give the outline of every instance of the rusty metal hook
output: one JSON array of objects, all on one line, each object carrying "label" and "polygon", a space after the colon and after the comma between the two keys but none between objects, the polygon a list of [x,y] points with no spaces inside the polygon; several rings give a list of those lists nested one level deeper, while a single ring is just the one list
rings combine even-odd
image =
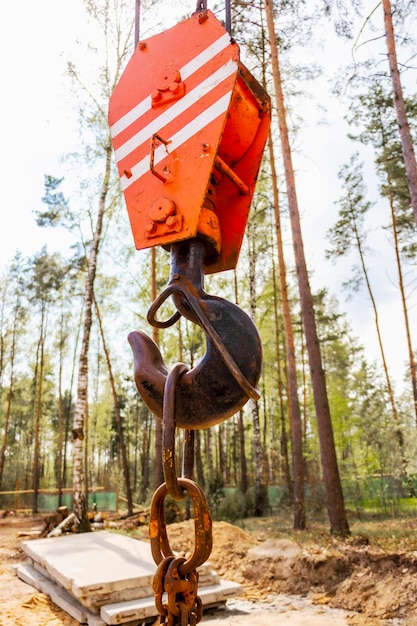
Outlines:
[{"label": "rusty metal hook", "polygon": [[[175,419],[177,427],[189,429],[208,428],[223,421],[238,412],[249,398],[258,399],[259,393],[256,387],[260,375],[262,363],[262,348],[257,329],[247,314],[238,306],[222,298],[207,294],[203,288],[204,264],[204,244],[196,239],[171,244],[171,277],[166,288],[149,309],[148,320],[152,325],[162,328],[172,325],[182,315],[202,328],[206,335],[206,351],[200,362],[192,369],[182,374],[176,384],[175,407]],[[150,410],[160,419],[163,414],[163,400],[168,371],[158,347],[147,335],[135,330],[128,338],[134,354],[134,367],[137,389]],[[157,312],[169,296],[173,297],[177,312],[169,319],[163,322],[156,319]]]}]

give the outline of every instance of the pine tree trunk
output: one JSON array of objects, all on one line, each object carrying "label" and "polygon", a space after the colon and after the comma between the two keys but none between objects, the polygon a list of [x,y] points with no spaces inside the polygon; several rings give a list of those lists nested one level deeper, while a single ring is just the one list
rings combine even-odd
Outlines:
[{"label": "pine tree trunk", "polygon": [[19,306],[16,306],[13,324],[10,358],[9,364],[10,368],[9,387],[7,395],[7,403],[5,419],[3,426],[3,439],[0,454],[0,489],[1,491],[6,456],[7,444],[11,414],[14,389],[14,373],[15,369],[16,347],[17,327]]},{"label": "pine tree trunk", "polygon": [[[280,450],[282,471],[284,475],[290,500],[293,500],[293,486],[290,467],[286,419],[283,389],[284,389],[283,374],[285,379],[285,387],[287,392],[287,396],[291,402],[289,390],[288,375],[288,367],[282,364],[282,360],[281,341],[279,325],[278,304],[275,263],[273,259],[273,277],[274,299],[275,338],[276,344],[277,374],[277,385],[279,401],[280,427]],[[276,439],[271,437],[272,441]]]},{"label": "pine tree trunk", "polygon": [[240,461],[240,488],[242,493],[246,494],[248,487],[247,463],[245,447],[245,434],[243,416],[243,411],[241,410],[238,415],[238,425],[239,439]]},{"label": "pine tree trunk", "polygon": [[399,279],[399,284],[406,334],[407,345],[409,358],[410,374],[412,388],[414,407],[414,411],[417,424],[417,366],[414,354],[412,343],[407,302],[405,291],[402,267],[399,250],[398,235],[397,225],[394,207],[394,203],[391,195],[389,198],[391,213],[392,228],[393,234],[397,268]]},{"label": "pine tree trunk", "polygon": [[290,427],[292,447],[293,477],[293,484],[287,479],[287,483],[289,487],[289,493],[293,495],[294,509],[293,528],[301,531],[306,527],[303,444],[302,421],[298,393],[297,374],[295,354],[294,334],[292,325],[286,273],[286,267],[282,237],[281,220],[280,216],[278,186],[272,140],[271,134],[269,140],[269,154],[273,188],[276,235],[278,254],[280,288],[286,352],[288,377],[289,409]]},{"label": "pine tree trunk", "polygon": [[201,442],[201,431],[196,429],[195,434],[195,452],[196,470],[197,480],[199,485],[204,488],[206,484],[202,459]]},{"label": "pine tree trunk", "polygon": [[102,235],[103,223],[110,178],[111,164],[111,147],[110,142],[106,147],[106,157],[95,230],[92,243],[91,243],[84,297],[84,315],[83,334],[79,360],[77,395],[73,424],[73,509],[77,519],[78,532],[91,531],[87,513],[88,505],[85,490],[85,470],[83,460],[85,419],[87,414],[88,366],[88,357],[92,320],[92,311],[94,292],[94,283],[96,274],[99,249]]},{"label": "pine tree trunk", "polygon": [[149,411],[145,409],[146,410],[142,436],[141,455],[141,482],[140,486],[141,490],[141,497],[142,501],[145,501],[147,497],[147,492],[150,483],[149,476],[149,457],[151,433],[151,428],[153,417]]},{"label": "pine tree trunk", "polygon": [[296,266],[304,328],[306,337],[320,445],[323,474],[327,495],[327,503],[331,532],[343,536],[349,534],[349,528],[344,505],[343,495],[337,460],[325,379],[322,363],[320,346],[317,333],[313,303],[305,259],[292,160],[279,64],[277,39],[275,33],[271,0],[265,0],[265,6],[269,36],[276,102],[286,183],[287,195],[289,209]]},{"label": "pine tree trunk", "polygon": [[133,489],[136,494],[138,486],[138,475],[139,441],[139,407],[137,402],[134,411],[134,439],[133,443],[134,451],[133,474]]},{"label": "pine tree trunk", "polygon": [[[248,487],[248,479],[247,462],[246,455],[245,434],[243,414],[243,410],[240,410],[238,416],[238,432],[239,440],[240,462],[240,488],[242,493],[246,494]],[[236,304],[239,304],[239,296],[237,276],[237,272],[234,270],[234,279],[235,301]]]},{"label": "pine tree trunk", "polygon": [[35,419],[33,437],[33,466],[32,470],[33,486],[33,494],[32,511],[35,515],[38,511],[37,504],[39,485],[39,465],[40,443],[40,424],[42,408],[43,379],[44,361],[44,350],[45,314],[44,305],[42,305],[41,321],[41,325],[39,343],[39,375],[36,381],[36,402]]},{"label": "pine tree trunk", "polygon": [[209,481],[208,479],[209,484],[213,479],[214,473],[213,459],[212,440],[212,434],[211,429],[204,429],[205,447],[205,451],[207,462],[207,466]]},{"label": "pine tree trunk", "polygon": [[[354,227],[354,233],[362,270],[367,288],[369,297],[371,301],[374,313],[374,317],[378,341],[385,378],[387,387],[387,391],[391,407],[392,416],[396,424],[396,435],[400,451],[402,462],[402,472],[407,476],[407,466],[404,447],[404,436],[400,426],[398,412],[396,404],[392,385],[385,354],[379,320],[379,314],[367,271],[362,244],[358,230]],[[356,224],[354,218],[352,223]]]},{"label": "pine tree trunk", "polygon": [[393,100],[397,118],[404,161],[412,205],[416,223],[417,223],[417,167],[415,153],[406,111],[396,53],[395,39],[392,18],[392,12],[390,0],[382,0],[384,15],[385,36],[387,46],[389,67],[393,91]]},{"label": "pine tree trunk", "polygon": [[217,444],[218,448],[219,470],[219,475],[221,476],[223,484],[226,484],[227,468],[225,448],[225,431],[224,424],[219,424],[217,428]]},{"label": "pine tree trunk", "polygon": [[62,506],[62,472],[63,450],[63,413],[62,390],[63,357],[63,349],[64,345],[63,332],[64,319],[63,310],[61,310],[60,327],[59,352],[58,379],[58,425],[57,448],[57,453],[56,472],[58,495],[58,507]]}]

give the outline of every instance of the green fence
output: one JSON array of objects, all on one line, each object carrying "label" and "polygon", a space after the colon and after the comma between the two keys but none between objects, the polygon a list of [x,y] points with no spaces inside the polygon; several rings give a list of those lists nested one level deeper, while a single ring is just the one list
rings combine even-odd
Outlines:
[{"label": "green fence", "polygon": [[[32,510],[33,506],[33,491],[29,490],[21,491],[0,492],[0,510]],[[98,511],[118,511],[118,492],[101,490],[88,495],[88,507],[91,511],[95,503]],[[38,511],[55,511],[59,505],[59,497],[58,492],[47,490],[40,490],[37,497],[37,505]],[[61,505],[72,509],[72,493],[67,490],[62,494],[61,501]]]},{"label": "green fence", "polygon": [[[101,492],[90,493],[88,497],[88,509],[91,510],[95,502],[97,510],[106,511],[117,511],[117,492]],[[46,494],[42,493],[38,495],[37,502],[39,511],[40,510],[52,511],[58,509],[58,494]],[[62,505],[72,509],[72,494],[66,492],[62,497]]]}]

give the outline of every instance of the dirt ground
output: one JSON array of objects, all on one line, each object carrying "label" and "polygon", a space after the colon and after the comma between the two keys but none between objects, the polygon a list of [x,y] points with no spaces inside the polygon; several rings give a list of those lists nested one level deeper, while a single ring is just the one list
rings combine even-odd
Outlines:
[{"label": "dirt ground", "polygon": [[[244,598],[229,601],[226,608],[209,613],[202,619],[209,626],[260,626],[267,623],[289,626],[348,626],[417,626],[417,550],[387,550],[361,537],[345,541],[333,539],[325,545],[312,542],[300,543],[287,539],[268,538],[267,529],[260,533],[250,533],[224,522],[216,522],[213,529],[213,551],[209,561],[220,576],[241,583],[244,589]],[[42,529],[44,522],[42,516],[32,517],[8,516],[0,519],[0,626],[77,626],[77,622],[56,606],[46,597],[18,579],[12,567],[25,558],[20,547],[20,541],[29,539],[18,535]],[[190,549],[193,536],[192,522],[182,522],[169,526],[169,535],[172,548],[179,551]],[[147,538],[147,527],[142,527],[134,534],[139,538]]]}]

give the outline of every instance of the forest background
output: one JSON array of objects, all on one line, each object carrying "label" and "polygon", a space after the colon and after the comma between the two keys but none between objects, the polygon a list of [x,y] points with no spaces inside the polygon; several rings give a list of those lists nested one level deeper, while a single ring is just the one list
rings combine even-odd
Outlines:
[{"label": "forest background", "polygon": [[[414,481],[417,473],[415,435],[417,423],[403,310],[407,307],[411,342],[417,333],[415,284],[416,233],[399,144],[389,78],[381,4],[369,2],[273,3],[305,248],[329,398],[338,461],[346,504],[356,509],[396,510],[414,508]],[[73,471],[72,438],[89,253],[103,182],[109,133],[104,120],[111,83],[133,52],[133,2],[43,2],[1,7],[1,68],[8,95],[2,102],[3,138],[7,156],[3,176],[0,380],[1,392],[0,490],[71,487]],[[135,253],[115,170],[112,162],[94,284],[95,303],[88,354],[88,398],[85,429],[86,482],[90,489],[126,490],[120,436],[122,427],[133,500],[145,504],[154,488],[155,421],[136,394],[132,373],[132,357],[125,337],[134,327],[147,331],[146,312],[152,298],[150,253]],[[264,509],[291,501],[293,485],[287,375],[275,232],[276,226],[270,163],[267,152],[238,269],[206,280],[206,291],[235,300],[254,317],[264,343],[265,361],[259,406],[262,481],[270,490]],[[252,409],[210,431],[202,431],[197,439],[201,462],[198,473],[221,517],[238,517],[254,512],[257,462]],[[301,320],[279,137],[274,119],[273,137],[286,268],[296,349],[298,395],[302,419],[303,454],[308,510],[322,510],[325,502],[316,419]],[[274,94],[263,6],[232,2],[234,33],[248,67]],[[415,137],[415,2],[397,2],[393,4],[397,48],[411,129]],[[204,350],[204,340],[193,326],[183,321],[179,331],[160,333],[159,340],[165,361],[195,363]],[[142,6],[141,35],[143,39],[195,10],[185,2],[177,4],[177,14],[163,1]],[[157,292],[167,281],[168,254],[156,251]],[[391,232],[392,208],[397,218],[397,248]],[[404,284],[404,301],[399,290],[397,251]],[[115,29],[118,24],[125,47],[116,45]],[[0,508],[9,506],[15,496],[1,496]],[[224,7],[209,6],[222,20]],[[358,232],[357,238],[343,240],[341,234]],[[109,362],[117,398],[112,391]]]}]

